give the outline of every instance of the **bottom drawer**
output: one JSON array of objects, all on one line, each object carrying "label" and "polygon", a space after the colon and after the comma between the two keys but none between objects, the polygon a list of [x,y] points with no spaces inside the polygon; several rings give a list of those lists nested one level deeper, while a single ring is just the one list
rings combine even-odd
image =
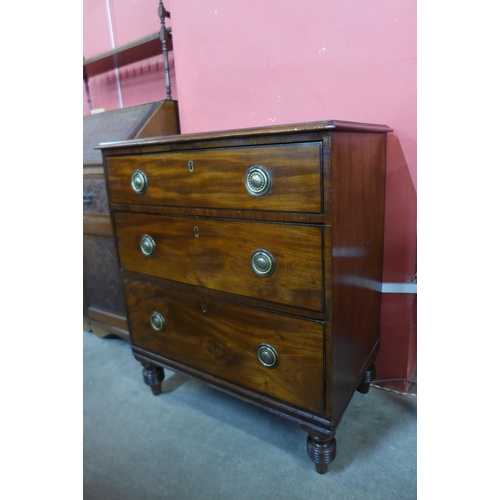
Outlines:
[{"label": "bottom drawer", "polygon": [[323,349],[324,327],[323,323],[256,309],[199,295],[182,292],[131,280],[124,280],[125,291],[130,324],[132,345],[223,379],[282,401],[319,414],[324,412],[324,362]]}]

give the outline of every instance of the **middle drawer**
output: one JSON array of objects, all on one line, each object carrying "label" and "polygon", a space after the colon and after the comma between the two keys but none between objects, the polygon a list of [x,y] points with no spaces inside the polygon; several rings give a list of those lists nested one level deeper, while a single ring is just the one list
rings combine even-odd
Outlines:
[{"label": "middle drawer", "polygon": [[115,212],[115,225],[121,264],[124,269],[188,284],[317,311],[323,311],[323,257],[322,252],[323,226],[243,221],[189,217],[180,217],[120,212]]}]

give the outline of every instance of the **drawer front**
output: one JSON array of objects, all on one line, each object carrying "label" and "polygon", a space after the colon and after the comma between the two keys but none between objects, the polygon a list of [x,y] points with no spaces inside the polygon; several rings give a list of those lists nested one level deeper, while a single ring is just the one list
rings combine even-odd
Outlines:
[{"label": "drawer front", "polygon": [[[111,193],[111,201],[115,203],[159,205],[186,207],[322,213],[321,190],[321,142],[297,144],[189,151],[107,158],[107,167]],[[146,184],[141,185],[145,191],[137,194],[132,187],[131,179],[136,170],[140,170],[146,177]],[[248,171],[251,166],[260,166],[257,170]],[[249,187],[253,194],[246,187],[247,171]],[[266,185],[270,189],[264,194]]]},{"label": "drawer front", "polygon": [[[187,217],[178,217],[115,212],[115,222],[121,265],[125,269],[193,285],[323,312],[322,227],[299,225]],[[140,246],[145,236],[146,242],[143,246],[146,250],[154,246],[154,255],[145,256]],[[270,275],[257,274],[275,269]]]},{"label": "drawer front", "polygon": [[88,213],[109,214],[108,202],[105,182],[104,177],[100,178],[83,178],[83,212]]},{"label": "drawer front", "polygon": [[[306,320],[255,309],[193,294],[170,290],[160,287],[130,280],[124,280],[131,332],[132,344],[143,349],[261,393],[319,414],[323,413],[324,401],[323,378],[323,347],[324,327],[323,323]],[[278,364],[273,367],[264,366],[256,355],[260,345],[261,357],[265,363],[270,364],[276,359]],[[152,327],[151,317],[156,312],[153,322],[160,331]]]}]

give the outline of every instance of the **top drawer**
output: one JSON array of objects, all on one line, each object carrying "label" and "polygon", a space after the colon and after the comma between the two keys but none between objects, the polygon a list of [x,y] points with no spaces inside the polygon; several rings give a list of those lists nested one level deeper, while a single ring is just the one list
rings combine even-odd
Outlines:
[{"label": "top drawer", "polygon": [[[159,205],[186,207],[318,213],[322,213],[321,186],[321,142],[280,145],[227,148],[112,157],[106,159],[112,203]],[[135,172],[135,187],[132,181]]]}]

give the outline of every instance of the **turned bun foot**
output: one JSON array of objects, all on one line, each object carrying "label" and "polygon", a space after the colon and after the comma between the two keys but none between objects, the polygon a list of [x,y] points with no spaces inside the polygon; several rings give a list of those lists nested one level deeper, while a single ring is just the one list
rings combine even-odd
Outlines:
[{"label": "turned bun foot", "polygon": [[331,436],[311,434],[309,430],[309,434],[307,438],[307,452],[309,457],[315,465],[316,472],[320,474],[325,474],[328,470],[328,466],[334,459],[336,455],[336,438]]},{"label": "turned bun foot", "polygon": [[368,370],[366,371],[360,384],[357,389],[357,391],[363,394],[365,394],[369,392],[370,385],[373,381],[375,379],[376,369],[374,365],[372,364]]},{"label": "turned bun foot", "polygon": [[143,375],[144,381],[147,385],[151,387],[152,393],[156,396],[162,394],[162,382],[165,378],[164,369],[156,365],[148,363],[149,364],[144,364]]}]

